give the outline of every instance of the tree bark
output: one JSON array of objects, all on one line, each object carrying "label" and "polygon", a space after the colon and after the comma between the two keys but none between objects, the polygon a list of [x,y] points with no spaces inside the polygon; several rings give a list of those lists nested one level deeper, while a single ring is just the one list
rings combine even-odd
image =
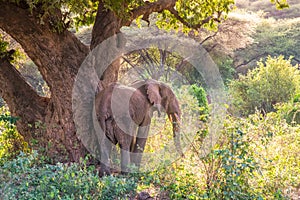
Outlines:
[{"label": "tree bark", "polygon": [[[97,12],[95,24],[94,24],[92,32],[92,39],[90,47],[91,51],[93,49],[102,42],[110,37],[111,37],[116,34],[120,33],[120,29],[122,25],[122,20],[116,16],[113,12],[105,8],[103,3],[99,3],[98,9]],[[120,59],[117,59],[107,68],[100,79],[105,88],[110,82],[114,82],[118,80],[118,74],[120,66]],[[122,46],[122,41],[117,41],[117,45],[118,43]],[[120,38],[116,37],[116,40],[122,40],[122,38]]]},{"label": "tree bark", "polygon": [[0,95],[5,99],[7,104],[11,108],[10,111],[13,116],[17,116],[21,118],[17,121],[17,125],[19,132],[21,132],[26,142],[30,143],[32,139],[35,139],[41,135],[34,131],[34,126],[30,126],[29,124],[34,124],[35,122],[44,121],[45,115],[46,115],[45,111],[49,100],[48,98],[38,96],[31,86],[28,84],[17,70],[9,61],[6,57],[5,57],[0,60]]}]

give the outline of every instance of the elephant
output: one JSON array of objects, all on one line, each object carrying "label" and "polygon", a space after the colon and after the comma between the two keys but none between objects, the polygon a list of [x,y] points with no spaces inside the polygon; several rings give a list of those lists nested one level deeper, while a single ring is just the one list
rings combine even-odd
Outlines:
[{"label": "elephant", "polygon": [[147,139],[153,112],[157,111],[159,117],[162,111],[166,112],[167,115],[173,126],[173,134],[175,146],[180,155],[183,155],[180,143],[180,121],[181,113],[179,103],[174,93],[170,87],[163,83],[152,79],[146,79],[148,80],[137,81],[129,86],[126,86],[115,82],[110,84],[98,93],[95,97],[95,108],[97,119],[101,128],[105,134],[100,143],[101,153],[100,176],[111,174],[109,160],[112,144],[119,144],[121,152],[121,172],[125,173],[129,172],[129,166],[132,164],[139,168],[141,163],[142,155]]}]

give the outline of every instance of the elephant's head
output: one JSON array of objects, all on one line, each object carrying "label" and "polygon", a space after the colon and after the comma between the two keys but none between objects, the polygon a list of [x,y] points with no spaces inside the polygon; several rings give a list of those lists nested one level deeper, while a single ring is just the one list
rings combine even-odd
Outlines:
[{"label": "elephant's head", "polygon": [[167,114],[169,119],[172,123],[173,129],[173,135],[176,148],[178,152],[182,155],[183,155],[180,142],[180,129],[181,113],[179,103],[174,93],[171,88],[167,85],[161,82],[151,79],[147,79],[143,84],[139,83],[140,85],[136,88],[140,87],[144,89],[144,91],[143,91],[148,98],[154,109],[157,110],[159,115],[164,110]]}]

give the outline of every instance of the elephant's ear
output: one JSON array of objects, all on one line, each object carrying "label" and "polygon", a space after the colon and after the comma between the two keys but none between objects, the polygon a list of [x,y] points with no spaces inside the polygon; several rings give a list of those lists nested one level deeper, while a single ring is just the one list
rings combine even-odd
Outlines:
[{"label": "elephant's ear", "polygon": [[151,82],[146,83],[146,90],[148,97],[148,98],[152,104],[161,104],[161,102],[160,87],[158,83],[154,82],[151,81]]}]

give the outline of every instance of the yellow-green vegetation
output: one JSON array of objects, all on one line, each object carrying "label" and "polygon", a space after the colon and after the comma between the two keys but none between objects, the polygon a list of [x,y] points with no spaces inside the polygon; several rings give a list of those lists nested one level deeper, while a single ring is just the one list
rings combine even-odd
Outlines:
[{"label": "yellow-green vegetation", "polygon": [[0,120],[0,165],[3,165],[5,162],[14,158],[21,152],[29,152],[28,144],[25,142],[23,138],[18,132],[15,125],[17,118],[14,117],[10,115],[8,111],[3,107],[4,108],[0,108]]},{"label": "yellow-green vegetation", "polygon": [[296,195],[296,190],[299,186],[300,172],[299,148],[300,140],[300,131],[299,126],[291,126],[275,112],[263,116],[259,112],[246,118],[227,117],[218,142],[205,157],[200,156],[201,146],[201,140],[195,139],[189,151],[185,153],[185,157],[178,160],[170,165],[166,166],[162,163],[156,163],[162,167],[150,172],[137,174],[131,174],[127,176],[110,176],[99,179],[94,166],[88,166],[84,163],[89,159],[83,160],[81,164],[66,164],[58,163],[54,165],[47,164],[35,153],[28,155],[22,154],[15,159],[5,162],[0,171],[1,199],[30,199],[34,198],[49,199],[108,199],[112,197],[116,199],[124,199],[133,198],[138,192],[147,191],[153,196],[161,196],[166,195],[172,199],[281,199],[290,198]]},{"label": "yellow-green vegetation", "polygon": [[230,89],[230,93],[232,96],[232,100],[236,110],[243,115],[245,115],[253,113],[257,110],[263,113],[265,113],[275,110],[274,106],[278,103],[287,102],[291,100],[299,91],[300,76],[297,67],[291,64],[291,59],[285,60],[283,56],[280,56],[276,58],[269,57],[265,62],[257,62],[258,67],[250,71],[245,75],[240,75],[238,79],[231,82],[229,87]]},{"label": "yellow-green vegetation", "polygon": [[[300,178],[300,161],[298,157],[300,153],[300,129],[299,124],[286,122],[283,105],[294,103],[298,100],[297,94],[293,100],[278,107],[276,106],[277,111],[262,114],[258,112],[243,118],[227,116],[217,142],[206,155],[202,155],[203,139],[207,133],[206,126],[198,127],[198,131],[188,149],[185,153],[185,157],[179,159],[172,163],[167,160],[163,162],[155,162],[155,170],[142,173],[136,173],[125,176],[117,175],[99,178],[94,165],[87,166],[88,158],[79,163],[64,164],[60,163],[53,165],[47,164],[40,155],[35,152],[28,154],[21,153],[17,158],[6,160],[0,169],[0,191],[2,199],[125,199],[134,198],[138,193],[145,191],[158,198],[183,199],[285,199],[298,197],[297,190]],[[182,93],[177,96],[183,102],[182,107],[183,114],[190,115],[199,111],[198,105],[202,105],[197,99],[201,99],[187,87],[182,87]],[[146,153],[162,148],[163,143],[172,140],[172,135],[162,135],[172,126],[167,124],[160,134],[154,136],[148,140]],[[158,126],[151,131],[158,131],[165,120],[152,122]],[[197,86],[193,86],[194,91],[201,91]],[[281,60],[281,64],[285,65],[288,61]],[[197,105],[191,108],[187,105]],[[200,119],[194,119],[195,124]]]}]

